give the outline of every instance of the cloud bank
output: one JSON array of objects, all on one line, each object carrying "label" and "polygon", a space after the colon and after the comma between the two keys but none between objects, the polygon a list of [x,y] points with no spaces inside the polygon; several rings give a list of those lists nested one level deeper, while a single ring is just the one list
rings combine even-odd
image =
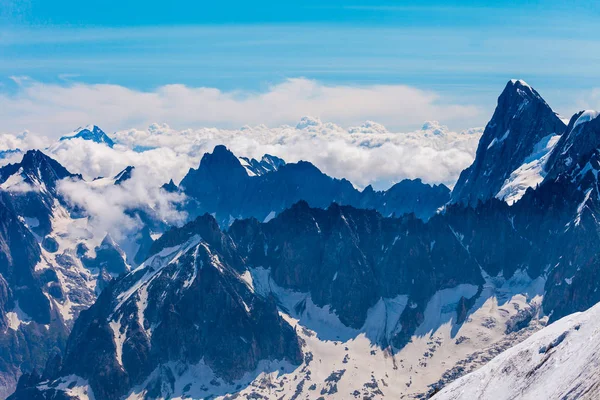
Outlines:
[{"label": "cloud bank", "polygon": [[175,193],[167,193],[152,183],[155,177],[152,170],[141,167],[133,170],[130,178],[119,185],[115,185],[113,178],[99,179],[89,182],[78,180],[65,179],[59,182],[58,189],[67,202],[84,210],[89,219],[88,226],[98,241],[108,232],[116,241],[125,241],[126,236],[136,232],[144,225],[139,218],[127,212],[139,208],[158,220],[171,225],[184,222],[186,215],[176,209],[176,205],[183,200],[183,195]]},{"label": "cloud bank", "polygon": [[[161,87],[152,92],[141,92],[113,85],[74,84],[69,86],[51,85],[16,79],[19,88],[14,94],[0,94],[0,131],[11,133],[0,134],[0,150],[19,149],[23,151],[34,148],[43,150],[73,173],[81,173],[87,181],[63,181],[59,188],[68,201],[85,209],[97,239],[107,231],[118,241],[139,229],[140,223],[125,212],[133,208],[149,209],[159,220],[175,225],[185,218],[173,205],[181,200],[158,189],[172,178],[177,184],[191,168],[197,168],[203,153],[212,152],[215,145],[224,144],[239,156],[259,158],[268,153],[283,158],[287,162],[310,161],[328,175],[349,180],[359,189],[371,184],[377,189],[385,189],[405,178],[421,178],[426,182],[453,185],[461,171],[472,163],[482,129],[478,128],[457,132],[435,121],[421,122],[435,116],[447,123],[468,119],[479,112],[476,107],[446,104],[435,94],[404,86],[334,87],[303,79],[293,79],[271,87],[265,93],[232,92],[172,85]],[[73,128],[90,122],[98,124],[116,143],[114,148],[83,139],[57,140]],[[135,166],[133,177],[122,185],[114,186],[111,179],[93,180],[99,177],[111,178],[130,165]],[[0,165],[21,160],[22,153],[5,152],[0,159]],[[418,124],[421,128],[403,131],[393,126],[412,126]],[[322,117],[297,117],[301,114],[318,115]],[[176,121],[173,125],[152,121]]]},{"label": "cloud bank", "polygon": [[[312,162],[326,174],[339,178],[347,178],[359,189],[371,184],[378,189],[384,189],[405,178],[420,178],[429,183],[442,183],[452,186],[461,171],[472,163],[482,129],[472,129],[461,132],[452,132],[446,127],[434,121],[425,123],[420,130],[405,133],[389,132],[384,125],[371,121],[346,129],[332,123],[325,123],[315,117],[304,117],[294,126],[271,128],[261,125],[233,130],[209,128],[178,130],[163,124],[152,124],[146,129],[131,129],[118,131],[110,135],[117,143],[114,148],[81,139],[57,141],[45,150],[73,173],[81,173],[88,181],[97,177],[112,177],[129,165],[148,172],[145,178],[146,185],[158,187],[172,179],[178,183],[190,168],[196,168],[203,154],[212,151],[217,144],[224,144],[237,155],[258,158],[267,153],[278,156],[289,162],[304,160]],[[24,150],[37,141],[26,135],[27,140],[13,140],[13,146]],[[4,163],[18,161],[22,155],[16,154],[5,159]]]},{"label": "cloud bank", "polygon": [[366,120],[374,120],[392,129],[405,131],[414,129],[427,120],[437,119],[451,126],[468,127],[469,121],[481,120],[481,110],[477,106],[456,104],[434,92],[403,85],[333,86],[302,78],[288,79],[261,92],[237,90],[223,91],[213,88],[193,87],[177,84],[161,86],[152,91],[139,91],[116,85],[75,83],[61,84],[48,84],[34,81],[25,77],[12,77],[16,88],[14,92],[5,91],[0,93],[0,131],[14,134],[26,130],[38,134],[56,138],[76,127],[93,122],[110,132],[135,127],[144,127],[156,122],[166,123],[177,129],[206,126],[233,129],[248,124],[274,126],[295,123],[303,115],[313,115],[346,127],[360,124]]}]

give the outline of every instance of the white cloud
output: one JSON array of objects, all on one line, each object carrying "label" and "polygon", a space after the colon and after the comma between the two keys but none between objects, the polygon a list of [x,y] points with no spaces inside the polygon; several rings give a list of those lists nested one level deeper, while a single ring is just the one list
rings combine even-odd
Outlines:
[{"label": "white cloud", "polygon": [[593,88],[593,89],[586,91],[580,97],[580,101],[576,104],[578,104],[579,110],[591,109],[596,110],[600,110],[600,88]]},{"label": "white cloud", "polygon": [[25,131],[17,135],[13,134],[0,134],[0,151],[4,150],[8,150],[40,148],[44,148],[48,146],[52,141],[46,137],[33,134],[31,134],[27,131]]},{"label": "white cloud", "polygon": [[[20,91],[13,95],[0,95],[0,115],[3,131],[30,130],[20,134],[0,134],[0,149],[42,149],[73,173],[81,173],[88,182],[64,180],[58,187],[69,201],[85,209],[90,217],[90,227],[98,239],[108,232],[117,240],[123,239],[140,227],[139,222],[125,214],[126,209],[138,207],[152,209],[159,218],[171,224],[181,222],[183,217],[172,204],[182,199],[158,189],[171,179],[178,183],[191,167],[196,169],[204,152],[211,152],[216,144],[224,144],[237,155],[259,158],[267,152],[290,162],[309,160],[329,176],[348,179],[359,188],[371,184],[380,189],[406,178],[422,178],[425,182],[452,185],[462,170],[472,162],[482,129],[454,132],[434,121],[427,122],[422,128],[402,133],[393,126],[413,125],[435,116],[445,121],[454,121],[477,114],[477,108],[439,104],[439,96],[404,86],[330,87],[303,79],[289,80],[263,93],[230,92],[173,85],[162,87],[153,92],[139,92],[118,86],[76,84],[68,86],[48,85],[20,79]],[[117,143],[114,148],[82,139],[56,140],[72,128],[92,121],[104,128]],[[129,165],[135,166],[133,178],[120,186],[104,185],[91,181],[97,177],[112,177]],[[195,126],[184,129],[150,121],[175,121],[175,126]],[[20,161],[21,154],[14,154],[0,163]],[[321,115],[326,123],[315,117],[299,118],[303,114]],[[209,125],[232,126],[237,128],[202,128]],[[265,126],[279,123],[278,128]]]},{"label": "white cloud", "polygon": [[[481,131],[458,133],[436,123],[428,123],[421,129],[409,131],[397,128],[417,125],[434,118],[448,123],[462,124],[481,114],[477,107],[450,104],[435,93],[400,85],[348,86],[330,86],[306,79],[290,79],[261,93],[238,91],[225,92],[209,88],[192,88],[181,85],[167,85],[150,92],[138,91],[115,85],[93,85],[78,83],[63,85],[45,84],[19,77],[17,93],[0,95],[0,131],[19,132],[25,129],[36,133],[0,135],[1,148],[47,148],[51,138],[56,139],[75,127],[94,122],[103,128],[118,143],[113,150],[101,144],[76,139],[54,143],[47,151],[73,173],[82,173],[86,179],[113,176],[130,164],[149,171],[147,187],[158,187],[172,178],[178,183],[190,168],[197,166],[204,152],[209,152],[218,144],[225,144],[237,155],[258,158],[267,153],[279,156],[289,162],[304,160],[312,162],[324,172],[338,178],[347,178],[359,188],[373,183],[376,188],[385,188],[405,178],[422,178],[425,182],[452,185],[462,170],[472,162]],[[300,120],[301,115],[320,116]],[[1,162],[16,161],[17,155]],[[221,128],[201,128],[214,125]]]},{"label": "white cloud", "polygon": [[88,182],[77,180],[66,179],[59,182],[58,189],[68,202],[84,209],[89,218],[88,228],[92,230],[95,237],[102,238],[107,232],[116,240],[120,240],[142,227],[141,221],[126,214],[127,210],[138,208],[150,211],[157,218],[170,224],[177,224],[184,221],[185,215],[176,210],[175,205],[183,199],[180,194],[167,193],[151,183],[155,178],[153,171],[140,167],[133,170],[131,178],[119,185],[114,185],[112,179],[106,179],[107,183],[96,181]]},{"label": "white cloud", "polygon": [[395,129],[409,130],[430,119],[437,119],[451,125],[464,127],[469,121],[480,120],[481,111],[477,106],[455,104],[436,93],[404,85],[332,86],[303,78],[289,79],[271,86],[265,92],[239,91],[222,91],[217,89],[201,87],[196,88],[178,84],[162,86],[152,91],[139,91],[116,85],[75,83],[47,84],[20,77],[14,77],[17,87],[16,93],[0,93],[0,130],[13,133],[27,129],[33,132],[55,138],[78,126],[93,122],[103,127],[109,132],[134,127],[147,126],[156,121],[164,122],[179,129],[192,127],[213,126],[224,128],[234,128],[247,124],[265,124],[271,126],[293,123],[305,115],[313,115],[344,126],[356,125],[366,120],[373,120]]},{"label": "white cloud", "polygon": [[[237,155],[259,158],[266,153],[278,156],[289,162],[304,160],[312,162],[324,172],[338,178],[347,178],[359,188],[373,183],[376,188],[385,188],[405,178],[421,178],[428,183],[444,183],[451,186],[456,180],[461,171],[472,162],[482,129],[474,129],[459,133],[454,132],[436,122],[427,122],[422,129],[406,133],[389,132],[385,126],[371,121],[346,130],[332,123],[322,123],[318,118],[304,118],[298,125],[301,129],[289,126],[271,128],[261,125],[234,130],[208,128],[177,130],[165,124],[152,124],[148,129],[127,129],[110,135],[119,143],[112,149],[104,145],[78,139],[57,142],[45,150],[73,173],[81,173],[88,180],[99,176],[112,177],[130,164],[148,171],[146,186],[158,187],[172,178],[176,182],[182,179],[189,169],[197,167],[203,154],[212,151],[215,145],[223,143]],[[27,143],[20,143],[20,148],[27,149]],[[149,150],[138,152],[140,148]]]}]

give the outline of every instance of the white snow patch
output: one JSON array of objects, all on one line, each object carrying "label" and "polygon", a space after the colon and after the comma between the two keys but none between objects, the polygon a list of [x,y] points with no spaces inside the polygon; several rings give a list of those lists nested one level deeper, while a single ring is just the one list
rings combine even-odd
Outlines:
[{"label": "white snow patch", "polygon": [[589,122],[596,118],[597,118],[600,113],[598,111],[590,110],[585,110],[578,118],[574,124],[573,129],[578,126],[584,123]]},{"label": "white snow patch", "polygon": [[[162,384],[160,398],[206,398],[211,396],[222,399],[237,394],[239,398],[291,398],[298,392],[301,398],[317,398],[323,390],[328,400],[346,400],[356,391],[362,396],[377,398],[412,398],[427,392],[430,385],[435,383],[452,367],[476,368],[486,362],[490,356],[527,336],[540,325],[536,320],[532,323],[535,327],[513,337],[507,337],[506,324],[522,310],[539,304],[539,298],[528,300],[529,295],[509,295],[514,291],[532,286],[532,280],[519,271],[509,280],[499,277],[487,284],[481,299],[461,326],[451,324],[458,299],[462,296],[472,296],[476,288],[472,285],[462,285],[438,292],[431,301],[422,330],[427,334],[413,336],[411,341],[400,351],[383,348],[376,341],[390,339],[401,327],[399,320],[409,301],[407,295],[400,295],[392,299],[381,299],[368,310],[366,321],[361,330],[345,327],[329,307],[316,307],[308,294],[296,292],[279,287],[270,278],[270,271],[263,268],[252,268],[252,284],[258,294],[274,294],[283,310],[279,313],[285,321],[292,325],[302,340],[305,360],[299,367],[282,362],[261,362],[256,370],[233,382],[224,381],[202,362],[198,364],[170,363],[164,365],[175,378],[173,388]],[[152,380],[161,375],[159,367],[149,378],[129,394],[128,399],[143,399]],[[337,371],[344,371],[336,382],[337,392],[327,393],[332,385],[326,381]],[[511,297],[500,305],[498,298]],[[433,310],[434,305],[440,306],[440,310]],[[379,392],[369,389],[372,384]]]},{"label": "white snow patch", "polygon": [[11,311],[6,313],[6,317],[8,321],[8,327],[16,332],[18,330],[21,324],[26,325],[30,323],[31,319],[19,306],[18,301],[15,301],[15,308]]},{"label": "white snow patch", "polygon": [[577,213],[574,222],[577,227],[580,223],[582,214],[585,207],[586,207],[592,191],[592,189],[588,189],[585,194],[585,196],[582,202],[578,205],[577,209]]},{"label": "white snow patch", "polygon": [[124,332],[121,332],[122,327],[121,324],[121,316],[115,321],[110,321],[109,324],[110,327],[113,332],[113,339],[116,349],[116,359],[120,366],[123,367],[122,359],[123,345],[127,337],[127,329],[124,330]]},{"label": "white snow patch", "polygon": [[271,220],[276,216],[276,212],[275,211],[271,211],[265,218],[263,221],[263,223],[269,222]]},{"label": "white snow patch", "polygon": [[[87,380],[84,379],[75,375],[68,375],[53,382],[52,389],[63,392],[73,398],[80,400],[96,400],[92,389]],[[44,383],[37,386],[40,390],[45,390],[50,389],[50,385],[48,383]]]},{"label": "white snow patch", "polygon": [[477,293],[478,287],[470,284],[461,284],[456,287],[448,289],[444,289],[436,292],[427,305],[424,315],[424,320],[415,333],[419,336],[430,334],[436,331],[442,325],[453,322],[456,315],[457,305],[462,296],[467,299],[472,297]]},{"label": "white snow patch", "polygon": [[522,165],[513,171],[503,184],[496,196],[497,199],[503,200],[512,205],[522,197],[528,188],[535,187],[542,182],[545,176],[544,166],[552,150],[560,138],[560,135],[551,134],[543,138],[537,143],[532,152],[524,161]]}]

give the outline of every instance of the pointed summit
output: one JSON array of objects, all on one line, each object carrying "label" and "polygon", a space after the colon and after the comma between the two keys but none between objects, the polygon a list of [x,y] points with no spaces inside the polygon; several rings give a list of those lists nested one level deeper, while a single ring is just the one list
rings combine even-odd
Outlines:
[{"label": "pointed summit", "polygon": [[225,173],[233,173],[235,174],[246,173],[238,158],[224,145],[216,145],[212,153],[205,153],[202,157],[198,171],[205,171],[208,173],[214,173],[218,174]]},{"label": "pointed summit", "polygon": [[567,127],[543,99],[538,92],[522,80],[512,80],[507,83],[505,88],[499,97],[497,107],[480,140],[473,164],[462,172],[452,194],[452,202],[475,205],[479,201],[484,201],[496,196],[507,179],[528,160],[535,155],[537,149],[544,141],[548,142],[550,137],[562,134]]},{"label": "pointed summit", "polygon": [[56,182],[61,179],[76,176],[71,173],[59,163],[45,154],[38,150],[29,150],[24,155],[21,163],[10,164],[0,168],[0,183],[3,188],[16,185],[20,182],[37,187],[43,183],[48,190],[54,190],[56,186]]},{"label": "pointed summit", "polygon": [[179,185],[186,194],[193,196],[200,196],[227,188],[228,191],[238,190],[244,186],[244,182],[249,178],[248,174],[238,158],[228,149],[222,145],[217,145],[214,149],[212,153],[205,153],[202,158],[198,169],[190,169]]},{"label": "pointed summit", "polygon": [[178,187],[175,184],[172,178],[168,183],[162,185],[161,188],[162,189],[169,193],[174,193],[178,191]]},{"label": "pointed summit", "polygon": [[135,168],[134,166],[128,166],[123,170],[116,175],[113,179],[115,180],[115,185],[119,185],[126,181],[130,179],[132,175],[132,173]]},{"label": "pointed summit", "polygon": [[105,144],[112,148],[114,145],[114,141],[103,131],[99,127],[95,125],[88,125],[85,127],[81,127],[77,129],[72,133],[64,136],[60,138],[60,141],[68,140],[76,138],[79,138],[92,141],[96,143]]}]

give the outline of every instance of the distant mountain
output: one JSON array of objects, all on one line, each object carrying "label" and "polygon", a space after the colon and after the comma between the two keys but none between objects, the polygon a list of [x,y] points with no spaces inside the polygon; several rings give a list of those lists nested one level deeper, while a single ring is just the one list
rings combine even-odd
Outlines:
[{"label": "distant mountain", "polygon": [[206,212],[215,215],[221,226],[229,226],[234,219],[254,217],[261,221],[268,220],[300,200],[305,200],[312,206],[325,208],[333,202],[362,208],[375,209],[387,215],[413,213],[425,220],[429,218],[448,201],[450,190],[443,185],[430,186],[418,180],[404,180],[386,191],[375,191],[369,186],[362,192],[355,189],[350,182],[344,179],[338,180],[324,174],[311,163],[302,161],[286,165],[282,160],[266,155],[260,162],[242,159],[242,162],[224,146],[216,146],[213,153],[205,153],[198,169],[191,169],[180,183],[180,188],[191,200],[188,210],[191,215],[200,215]]},{"label": "distant mountain", "polygon": [[85,127],[81,127],[77,129],[72,133],[64,136],[60,138],[60,141],[68,140],[76,138],[93,141],[94,142],[104,144],[112,148],[114,145],[114,141],[103,131],[99,127],[95,125],[88,125]]},{"label": "distant mountain", "polygon": [[567,316],[536,333],[526,340],[501,354],[480,369],[455,381],[432,398],[435,400],[463,400],[479,399],[483,400],[542,399],[552,400],[565,399],[591,400],[600,398],[600,303],[592,308],[582,313],[577,313]]},{"label": "distant mountain", "polygon": [[543,180],[542,165],[546,154],[551,150],[557,139],[567,129],[564,123],[533,88],[521,80],[510,80],[499,98],[497,107],[480,140],[473,164],[462,172],[452,192],[452,202],[476,205],[478,201],[484,201],[497,196],[514,201],[519,199],[528,187],[534,187]]},{"label": "distant mountain", "polygon": [[22,152],[19,148],[16,149],[0,150],[0,159],[4,159],[9,157],[15,155],[22,153]]},{"label": "distant mountain", "polygon": [[119,185],[126,181],[130,179],[135,168],[134,166],[128,166],[113,177],[96,177],[91,184],[95,186]]}]

